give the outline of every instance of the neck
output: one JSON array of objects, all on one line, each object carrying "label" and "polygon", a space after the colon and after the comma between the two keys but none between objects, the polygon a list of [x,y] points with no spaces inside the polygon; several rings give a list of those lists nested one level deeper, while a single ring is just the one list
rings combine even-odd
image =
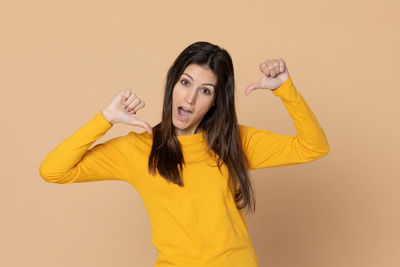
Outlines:
[{"label": "neck", "polygon": [[195,128],[197,129],[193,132],[195,133],[191,133],[183,134],[180,132],[175,128],[175,134],[178,136],[184,135],[188,135],[197,134],[202,132],[204,131],[200,128]]}]

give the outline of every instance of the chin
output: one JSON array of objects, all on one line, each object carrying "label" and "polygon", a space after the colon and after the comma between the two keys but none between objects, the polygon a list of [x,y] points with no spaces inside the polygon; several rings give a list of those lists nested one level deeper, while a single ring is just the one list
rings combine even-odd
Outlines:
[{"label": "chin", "polygon": [[182,121],[178,119],[180,118],[177,118],[177,114],[176,113],[172,119],[172,122],[173,126],[182,130],[186,129],[187,128],[191,125],[192,121],[191,119],[190,119],[186,121]]},{"label": "chin", "polygon": [[181,130],[183,130],[186,128],[181,126],[183,125],[178,121],[174,120],[173,120],[172,123],[174,128]]},{"label": "chin", "polygon": [[183,131],[189,128],[187,126],[183,126],[178,124],[174,124],[173,122],[173,125],[175,129],[179,129],[179,130]]}]

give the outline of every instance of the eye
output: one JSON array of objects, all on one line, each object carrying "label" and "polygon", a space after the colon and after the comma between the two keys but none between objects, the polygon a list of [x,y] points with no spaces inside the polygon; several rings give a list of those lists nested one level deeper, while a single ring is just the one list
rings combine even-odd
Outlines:
[{"label": "eye", "polygon": [[209,94],[207,95],[211,94],[211,92],[208,88],[203,88],[203,90],[206,90],[206,94]]},{"label": "eye", "polygon": [[186,85],[184,82],[187,82],[188,84],[188,81],[184,79],[182,79],[181,82],[181,84]]}]

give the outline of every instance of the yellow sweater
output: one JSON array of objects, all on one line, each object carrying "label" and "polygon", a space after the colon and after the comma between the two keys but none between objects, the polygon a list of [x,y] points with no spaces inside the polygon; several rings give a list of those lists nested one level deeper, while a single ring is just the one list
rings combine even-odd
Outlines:
[{"label": "yellow sweater", "polygon": [[[205,154],[206,146],[203,133],[179,136],[186,165],[183,171],[184,188],[169,182],[159,175],[153,176],[147,172],[148,158],[152,143],[152,136],[146,131],[138,133],[132,131],[123,136],[116,137],[89,149],[91,145],[112,127],[100,111],[83,126],[59,144],[46,156],[39,169],[41,177],[48,182],[62,184],[107,180],[121,180],[130,183],[141,196],[151,221],[152,241],[158,252],[155,267],[167,266],[214,267],[255,267],[260,265],[248,234],[247,224],[243,215],[236,207],[230,191],[226,191],[228,170],[224,164],[221,175],[210,156]],[[297,135],[293,136],[277,134],[265,129],[258,129],[243,125],[239,126],[243,149],[249,161],[249,170],[298,164],[319,159],[328,153],[329,149],[326,137],[315,116],[289,77],[281,86],[272,92],[281,98],[289,113],[297,130]]]}]

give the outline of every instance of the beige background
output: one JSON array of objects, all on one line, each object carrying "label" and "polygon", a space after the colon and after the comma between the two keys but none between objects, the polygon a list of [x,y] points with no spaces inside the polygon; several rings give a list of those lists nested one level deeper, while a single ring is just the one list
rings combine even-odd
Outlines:
[{"label": "beige background", "polygon": [[[213,42],[227,49],[233,58],[237,85],[236,97],[239,123],[267,129],[283,134],[297,134],[294,126],[281,100],[268,91],[256,90],[246,97],[243,93],[246,86],[260,78],[258,65],[266,59],[282,57],[286,62],[293,81],[314,112],[326,133],[330,146],[330,153],[320,160],[293,166],[252,171],[257,197],[256,215],[247,218],[250,234],[262,266],[287,267],[389,267],[400,266],[399,165],[399,81],[399,33],[399,1],[316,1],[156,1],[39,1],[2,2],[0,10],[1,41],[0,46],[2,152],[0,241],[0,266],[58,267],[153,266],[157,252],[152,245],[149,219],[142,202],[134,187],[119,181],[110,181],[64,185],[46,183],[39,175],[38,168],[45,156],[60,142],[78,129],[107,104],[120,90],[130,87],[146,102],[146,108],[137,114],[154,126],[161,118],[163,88],[168,67],[179,53],[190,43],[201,40]],[[131,130],[142,132],[142,128],[118,124],[94,144],[126,133]]]}]

